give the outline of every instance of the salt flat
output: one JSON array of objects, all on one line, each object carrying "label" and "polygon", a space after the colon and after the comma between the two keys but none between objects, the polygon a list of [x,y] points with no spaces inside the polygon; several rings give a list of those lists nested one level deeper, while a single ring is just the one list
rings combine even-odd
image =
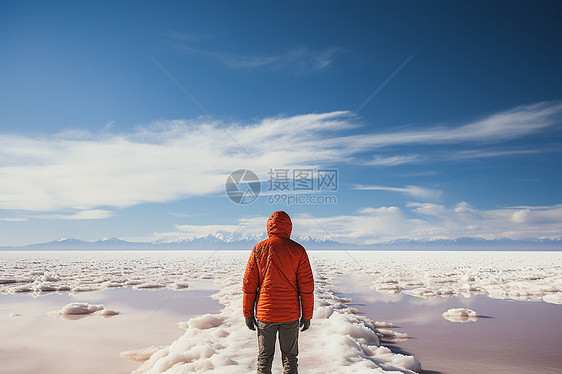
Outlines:
[{"label": "salt flat", "polygon": [[[534,300],[557,304],[562,303],[562,254],[557,252],[455,252],[309,251],[316,282],[314,319],[310,330],[301,334],[299,364],[303,372],[312,373],[411,373],[420,371],[420,363],[413,356],[394,353],[380,342],[379,337],[404,339],[409,331],[395,332],[388,321],[373,321],[347,305],[351,300],[334,293],[332,281],[341,274],[363,273],[369,276],[363,287],[392,295],[401,293],[423,298],[481,294],[496,298]],[[108,288],[129,287],[141,290],[184,289],[192,282],[202,279],[213,280],[220,290],[214,296],[224,307],[218,314],[204,314],[182,322],[186,333],[168,346],[157,350],[135,371],[151,373],[186,373],[195,371],[213,373],[247,373],[255,369],[257,351],[255,333],[246,328],[241,313],[241,282],[249,251],[194,251],[140,252],[0,252],[1,266],[0,293],[27,294],[36,297],[55,292],[77,295]],[[274,365],[279,373],[280,362],[278,354]],[[144,351],[147,359],[145,347],[140,345],[137,357]],[[135,349],[125,355],[135,358]]]}]

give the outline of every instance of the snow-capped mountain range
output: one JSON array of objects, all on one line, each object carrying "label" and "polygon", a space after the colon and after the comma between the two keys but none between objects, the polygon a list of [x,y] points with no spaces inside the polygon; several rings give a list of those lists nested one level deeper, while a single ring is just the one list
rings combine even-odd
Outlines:
[{"label": "snow-capped mountain range", "polygon": [[[265,233],[261,235],[234,235],[219,232],[205,236],[180,240],[172,242],[139,242],[127,241],[116,238],[102,239],[95,241],[87,241],[76,239],[60,239],[50,242],[33,244],[22,246],[2,246],[0,250],[183,250],[250,249],[257,243],[266,238]],[[328,239],[318,239],[307,236],[293,238],[307,249],[316,250],[415,250],[562,250],[562,240],[543,239],[539,240],[521,240],[501,239],[489,240],[478,238],[469,238],[428,240],[424,241],[403,239],[374,244],[364,245],[341,242]]]}]

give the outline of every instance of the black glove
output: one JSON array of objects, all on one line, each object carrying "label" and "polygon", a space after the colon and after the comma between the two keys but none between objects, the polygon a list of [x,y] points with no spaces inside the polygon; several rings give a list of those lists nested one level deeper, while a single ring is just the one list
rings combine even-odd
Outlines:
[{"label": "black glove", "polygon": [[255,326],[257,326],[257,322],[254,316],[247,318],[245,318],[245,322],[247,326],[249,329],[254,331],[256,330]]},{"label": "black glove", "polygon": [[302,318],[301,317],[299,326],[302,327],[301,332],[303,332],[309,329],[311,321],[310,319],[306,319]]}]

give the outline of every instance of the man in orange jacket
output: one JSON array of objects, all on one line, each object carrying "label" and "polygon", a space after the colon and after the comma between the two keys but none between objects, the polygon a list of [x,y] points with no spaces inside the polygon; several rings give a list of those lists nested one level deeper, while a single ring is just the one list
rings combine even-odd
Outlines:
[{"label": "man in orange jacket", "polygon": [[[274,354],[277,332],[279,332],[279,337],[284,373],[297,373],[298,338],[299,326],[305,331],[310,327],[314,304],[314,280],[308,257],[304,247],[290,239],[292,223],[288,214],[282,211],[277,211],[270,216],[267,223],[268,239],[262,241],[253,248],[245,272],[243,284],[243,313],[248,327],[252,330],[258,329],[258,373],[270,374]],[[254,307],[257,312],[254,316]]]}]

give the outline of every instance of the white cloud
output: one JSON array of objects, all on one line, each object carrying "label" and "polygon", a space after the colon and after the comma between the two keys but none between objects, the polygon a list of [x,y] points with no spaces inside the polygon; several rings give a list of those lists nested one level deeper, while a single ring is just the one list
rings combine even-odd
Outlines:
[{"label": "white cloud", "polygon": [[447,208],[441,205],[426,203],[411,203],[407,205],[413,212],[427,217],[427,221],[440,228],[447,237],[477,236],[486,239],[508,238],[513,239],[540,238],[548,238],[553,239],[562,238],[562,205],[527,207],[523,209],[510,207],[498,209],[482,210],[475,209],[464,201],[451,208]]},{"label": "white cloud", "polygon": [[[455,239],[465,237],[475,237],[485,239],[556,239],[562,239],[562,204],[545,207],[529,207],[523,210],[515,208],[506,208],[486,210],[475,209],[464,201],[451,207],[428,203],[410,203],[405,210],[395,206],[381,207],[369,207],[352,214],[316,218],[308,214],[297,214],[292,217],[294,238],[310,237],[318,239],[330,239],[345,243],[370,244],[402,239],[422,240]],[[178,232],[157,233],[149,237],[132,239],[148,241],[168,241],[212,235],[227,239],[233,237],[247,237],[254,238],[265,234],[267,216],[255,216],[238,219],[237,224],[219,225],[177,225]]]},{"label": "white cloud", "polygon": [[530,209],[521,209],[523,210],[518,210],[513,213],[510,218],[510,221],[516,223],[526,223],[528,220],[531,213]]},{"label": "white cloud", "polygon": [[[345,158],[348,151],[326,148],[313,155],[315,141],[321,132],[335,128],[352,125],[346,111],[281,118],[271,118],[246,126],[234,124],[219,126],[202,121],[170,121],[139,129],[131,134],[73,135],[68,133],[37,138],[0,134],[0,209],[49,212],[71,210],[78,211],[89,210],[105,206],[123,208],[146,202],[165,202],[186,197],[207,195],[222,191],[227,175],[238,168],[249,168],[265,179],[270,167],[311,167]],[[253,156],[253,160],[224,132],[224,128]]]},{"label": "white cloud", "polygon": [[100,209],[94,209],[90,210],[86,210],[80,211],[74,213],[62,214],[51,214],[39,215],[33,217],[35,218],[58,219],[70,220],[103,219],[112,217],[114,215],[111,211]]},{"label": "white cloud", "polygon": [[353,188],[356,190],[361,190],[384,191],[399,192],[415,198],[426,199],[430,200],[439,198],[443,191],[433,189],[429,189],[418,186],[411,185],[404,187],[395,187],[372,185],[359,185]]},{"label": "white cloud", "polygon": [[[356,161],[356,155],[369,149],[413,143],[432,144],[442,142],[493,141],[498,142],[540,130],[555,123],[554,119],[562,110],[560,103],[542,103],[518,108],[458,128],[405,131],[382,134],[364,134],[356,136],[337,136],[337,130],[357,128],[357,119],[348,111],[269,118],[249,124],[223,122],[219,124],[205,119],[164,121],[126,133],[114,134],[104,131],[94,134],[82,131],[68,131],[58,134],[33,137],[20,135],[0,135],[0,209],[28,212],[74,212],[69,215],[75,218],[110,216],[99,209],[124,208],[147,202],[168,202],[193,196],[202,196],[222,192],[227,175],[234,170],[248,167],[266,181],[269,168],[310,168]],[[438,197],[439,192],[415,186],[397,187],[374,187],[399,192],[421,199]],[[379,159],[379,163],[397,164],[415,159]]]}]

